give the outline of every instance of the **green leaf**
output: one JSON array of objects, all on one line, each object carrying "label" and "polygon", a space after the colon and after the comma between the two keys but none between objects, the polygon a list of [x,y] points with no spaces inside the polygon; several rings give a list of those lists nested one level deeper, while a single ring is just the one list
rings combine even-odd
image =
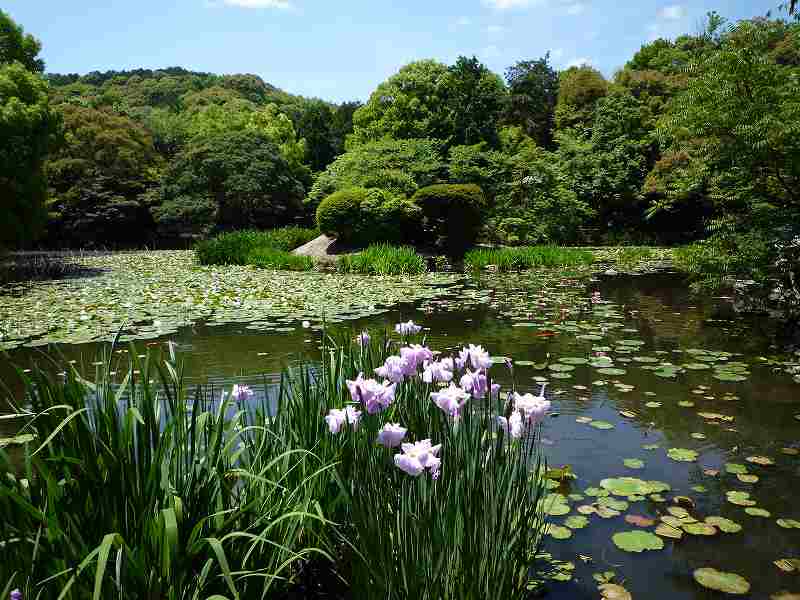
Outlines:
[{"label": "green leaf", "polygon": [[627,552],[633,552],[638,553],[649,550],[662,550],[665,544],[661,538],[649,532],[638,530],[632,531],[617,533],[612,536],[613,543],[619,548]]},{"label": "green leaf", "polygon": [[672,448],[667,451],[668,457],[674,461],[683,462],[692,462],[696,461],[698,457],[698,453],[694,450],[679,448]]},{"label": "green leaf", "polygon": [[748,593],[750,589],[750,584],[742,577],[736,574],[718,571],[712,568],[701,568],[694,571],[693,576],[696,582],[706,588],[723,592],[730,594],[742,595]]}]

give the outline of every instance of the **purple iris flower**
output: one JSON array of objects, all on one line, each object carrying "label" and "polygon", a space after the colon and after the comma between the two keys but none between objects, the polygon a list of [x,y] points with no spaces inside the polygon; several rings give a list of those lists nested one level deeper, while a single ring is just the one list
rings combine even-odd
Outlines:
[{"label": "purple iris flower", "polygon": [[409,376],[415,372],[418,367],[422,365],[427,361],[433,360],[433,352],[428,348],[418,344],[412,344],[412,345],[400,348],[400,354],[408,363],[409,372],[405,374]]},{"label": "purple iris flower", "polygon": [[547,400],[544,395],[544,386],[543,384],[539,396],[534,396],[530,393],[522,395],[518,393],[514,392],[514,405],[515,409],[521,412],[525,419],[530,424],[535,424],[541,422],[549,411],[551,407],[551,402]]},{"label": "purple iris flower", "polygon": [[238,402],[244,402],[248,400],[254,396],[253,390],[248,386],[235,384],[232,389],[231,396]]},{"label": "purple iris flower", "polygon": [[422,330],[422,326],[416,325],[413,321],[409,321],[405,323],[400,323],[395,326],[395,331],[402,336],[416,335]]},{"label": "purple iris flower", "polygon": [[476,399],[481,399],[485,397],[488,390],[488,384],[486,375],[481,371],[474,371],[467,370],[465,374],[461,378],[460,383],[462,388],[468,392]]},{"label": "purple iris flower", "polygon": [[402,454],[395,454],[394,459],[396,466],[405,472],[415,477],[420,475],[426,468],[430,469],[433,475],[437,477],[441,462],[437,455],[442,445],[432,446],[429,438],[415,443],[402,443]]},{"label": "purple iris flower", "polygon": [[357,429],[362,413],[352,406],[348,406],[344,409],[331,409],[325,419],[332,434],[338,434],[346,423],[350,423],[354,430]]},{"label": "purple iris flower", "polygon": [[464,368],[471,364],[473,369],[488,369],[492,364],[490,355],[482,346],[470,344],[468,348],[463,348],[456,359],[456,363],[459,368]]},{"label": "purple iris flower", "polygon": [[430,362],[425,364],[422,379],[426,383],[450,382],[453,378],[454,364],[452,358],[445,358],[435,362]]},{"label": "purple iris flower", "polygon": [[431,398],[436,405],[450,416],[454,417],[458,417],[461,409],[468,398],[469,394],[455,384],[451,383],[449,387],[437,392],[431,393]]},{"label": "purple iris flower", "polygon": [[18,589],[14,589],[10,594],[10,600],[23,600],[23,596],[21,591]]},{"label": "purple iris flower", "polygon": [[389,356],[382,367],[375,369],[375,373],[379,376],[389,380],[394,383],[398,383],[402,382],[409,372],[413,372],[413,369],[409,367],[408,361],[401,356]]},{"label": "purple iris flower", "polygon": [[365,330],[358,335],[356,339],[359,344],[362,348],[368,345],[371,339],[369,333]]},{"label": "purple iris flower", "polygon": [[509,418],[503,417],[504,416],[497,417],[498,424],[505,433],[515,439],[522,437],[524,430],[524,426],[521,414],[518,410],[514,410]]},{"label": "purple iris flower", "polygon": [[387,448],[392,448],[400,446],[407,432],[407,429],[402,427],[400,424],[386,423],[379,432],[377,440],[382,445]]}]

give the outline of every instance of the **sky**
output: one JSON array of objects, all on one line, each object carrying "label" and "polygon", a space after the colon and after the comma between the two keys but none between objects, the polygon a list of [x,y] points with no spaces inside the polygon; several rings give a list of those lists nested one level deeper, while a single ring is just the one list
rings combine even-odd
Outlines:
[{"label": "sky", "polygon": [[477,56],[498,74],[519,60],[537,59],[549,51],[555,68],[587,63],[611,77],[646,41],[700,31],[706,13],[713,9],[730,20],[763,15],[776,8],[783,0],[38,0],[3,0],[2,9],[41,41],[48,72],[67,73],[176,66],[217,74],[252,73],[289,92],[336,102],[367,99],[376,86],[411,61],[430,57],[450,64],[460,55]]}]

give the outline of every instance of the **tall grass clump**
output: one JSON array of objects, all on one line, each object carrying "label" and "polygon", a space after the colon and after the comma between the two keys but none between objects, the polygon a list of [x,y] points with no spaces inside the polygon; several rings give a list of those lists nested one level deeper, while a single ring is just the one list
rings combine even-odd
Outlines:
[{"label": "tall grass clump", "polygon": [[[472,346],[454,358],[441,356],[435,364],[430,350],[420,345],[397,347],[386,339],[372,345],[359,336],[360,346],[354,349],[345,344],[330,349],[313,385],[306,385],[295,394],[296,410],[309,417],[291,431],[336,464],[337,478],[347,517],[349,546],[352,552],[351,596],[370,600],[523,598],[531,580],[531,564],[544,531],[544,468],[539,449],[537,421],[543,417],[544,398],[517,394],[515,389],[505,400],[488,375],[490,359],[479,347]],[[410,322],[397,327],[406,334],[419,333]],[[443,388],[445,380],[460,381],[462,385]],[[526,403],[539,413],[524,413]]]},{"label": "tall grass clump", "polygon": [[328,556],[323,548],[328,523],[318,507],[319,489],[330,479],[329,468],[310,451],[292,446],[274,432],[265,407],[248,408],[246,387],[213,399],[203,388],[189,388],[174,357],[161,361],[137,358],[134,350],[121,383],[113,383],[111,359],[106,360],[91,383],[72,369],[61,377],[39,368],[29,375],[20,372],[30,404],[29,421],[22,433],[34,433],[36,440],[25,445],[21,465],[0,449],[0,562],[3,566],[0,587],[19,588],[25,598],[57,599],[113,598],[126,599],[263,598],[286,590],[298,564],[312,556]]},{"label": "tall grass clump", "polygon": [[341,273],[372,275],[414,275],[423,273],[427,270],[426,261],[413,248],[406,246],[394,246],[387,244],[374,244],[357,254],[341,256],[336,263],[336,270]]},{"label": "tall grass clump", "polygon": [[281,270],[304,271],[313,269],[315,265],[314,259],[309,256],[297,255],[285,251],[262,247],[260,247],[251,251],[248,257],[248,264],[260,267]]},{"label": "tall grass clump", "polygon": [[464,258],[465,270],[480,271],[492,266],[501,272],[516,271],[540,267],[556,267],[590,265],[594,260],[591,252],[585,250],[555,246],[524,246],[522,247],[490,248],[478,248],[468,251]]},{"label": "tall grass clump", "polygon": [[[222,233],[210,239],[199,242],[195,248],[196,257],[199,263],[205,265],[239,265],[256,264],[259,255],[264,256],[263,250],[273,250],[287,253],[313,239],[319,235],[319,230],[290,226],[266,231],[248,230]],[[273,266],[269,264],[260,266]]]}]

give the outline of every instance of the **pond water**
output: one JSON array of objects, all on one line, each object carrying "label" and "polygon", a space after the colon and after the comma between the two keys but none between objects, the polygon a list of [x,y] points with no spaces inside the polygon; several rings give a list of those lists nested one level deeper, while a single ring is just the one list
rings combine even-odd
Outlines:
[{"label": "pond water", "polygon": [[[548,380],[547,393],[555,411],[543,427],[544,450],[551,467],[569,465],[576,476],[554,491],[572,497],[551,521],[556,526],[588,510],[588,526],[572,529],[569,539],[546,538],[545,551],[570,564],[563,581],[552,581],[550,599],[599,597],[593,574],[614,571],[614,583],[622,584],[635,598],[697,600],[722,596],[698,585],[691,575],[696,568],[709,567],[743,576],[752,585],[748,598],[767,598],[782,590],[800,592],[800,571],[786,572],[772,562],[800,556],[800,529],[780,525],[800,525],[800,377],[796,368],[800,356],[779,355],[770,345],[777,325],[765,319],[737,319],[725,298],[701,299],[691,296],[678,277],[667,273],[592,279],[530,273],[490,276],[456,282],[443,294],[399,304],[378,314],[332,325],[332,331],[384,330],[408,318],[425,326],[429,347],[446,352],[469,342],[483,344],[492,355],[514,358],[513,375],[503,363],[492,367],[492,376],[508,390],[513,378],[519,391],[538,391],[540,381]],[[278,331],[250,323],[196,324],[147,343],[174,341],[185,362],[188,378],[220,387],[242,382],[256,386],[275,380],[282,366],[301,357],[318,357],[322,333],[317,322],[309,327],[287,318]],[[688,496],[681,505],[695,518],[722,516],[740,525],[742,531],[708,536],[684,534],[682,540],[663,538],[663,549],[636,553],[623,551],[611,540],[615,533],[637,530],[653,532],[656,524],[641,528],[624,520],[634,515],[654,520],[675,511],[674,496]],[[621,476],[666,483],[671,488],[659,496],[612,502],[585,493],[603,494],[602,480]],[[60,345],[62,356],[91,368],[97,345]],[[42,349],[16,348],[9,357],[23,366]],[[599,501],[620,513],[601,516],[584,507]],[[728,493],[746,491],[751,497]],[[748,508],[741,500],[756,502]]]}]

